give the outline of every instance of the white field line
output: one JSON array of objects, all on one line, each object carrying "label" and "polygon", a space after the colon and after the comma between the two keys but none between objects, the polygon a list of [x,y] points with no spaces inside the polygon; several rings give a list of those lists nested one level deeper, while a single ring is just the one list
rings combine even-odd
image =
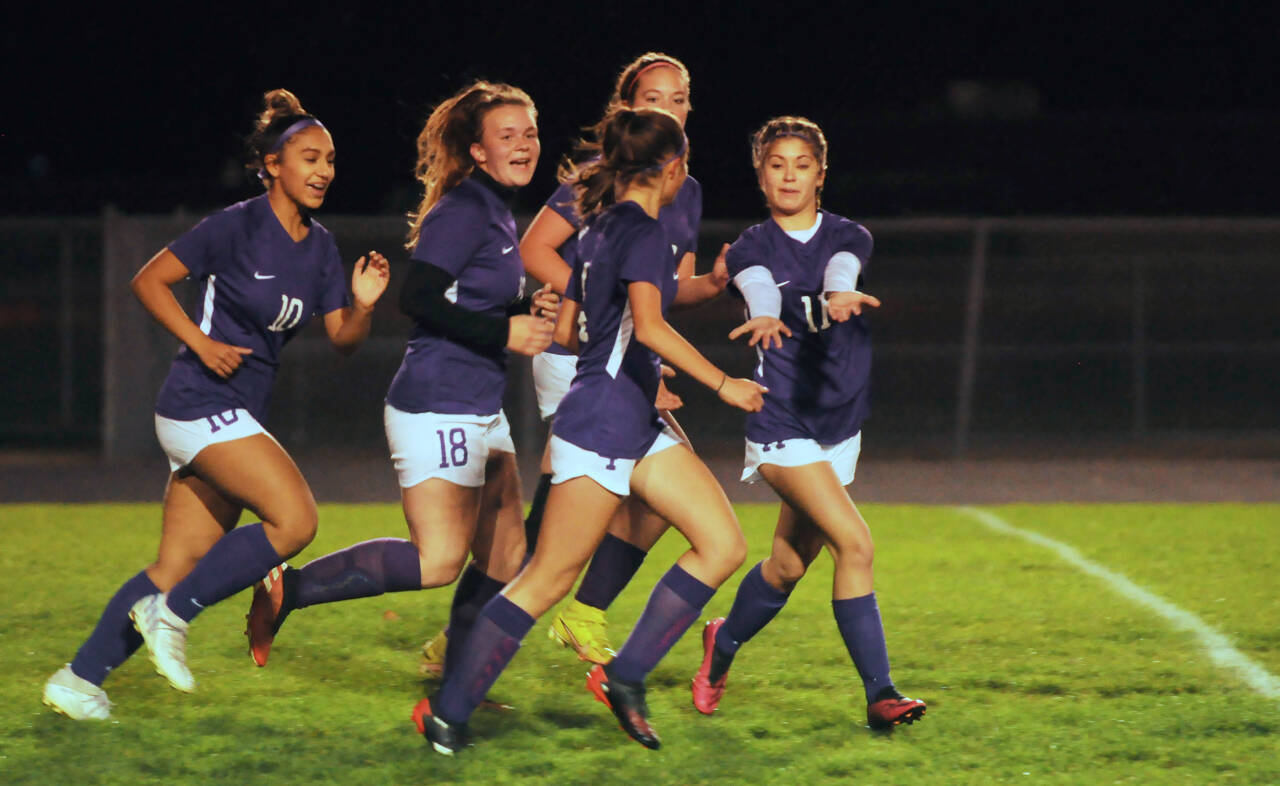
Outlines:
[{"label": "white field line", "polygon": [[993,513],[972,507],[958,507],[958,511],[975,519],[991,530],[1006,535],[1014,536],[1053,551],[1063,560],[1080,570],[1101,580],[1120,595],[1154,612],[1175,628],[1193,633],[1216,665],[1235,674],[1257,693],[1265,697],[1275,699],[1280,698],[1280,680],[1233,646],[1228,638],[1212,628],[1194,614],[1161,598],[1136,584],[1126,577],[1084,557],[1073,547],[1038,533],[1014,527]]}]

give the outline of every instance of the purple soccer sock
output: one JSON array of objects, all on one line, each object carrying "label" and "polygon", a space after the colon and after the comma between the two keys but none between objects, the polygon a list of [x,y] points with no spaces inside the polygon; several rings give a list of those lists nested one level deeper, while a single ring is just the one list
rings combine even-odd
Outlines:
[{"label": "purple soccer sock", "polygon": [[598,609],[607,609],[634,576],[647,556],[647,552],[611,534],[606,534],[597,549],[575,596],[575,600]]},{"label": "purple soccer sock", "polygon": [[500,593],[486,604],[456,658],[456,664],[432,701],[432,712],[449,723],[465,723],[483,700],[494,683],[515,655],[534,622],[534,618]]},{"label": "purple soccer sock", "polygon": [[291,591],[296,608],[351,599],[376,596],[388,592],[421,590],[421,569],[418,549],[410,541],[396,538],[381,538],[362,542],[311,561],[297,571]]},{"label": "purple soccer sock", "polygon": [[715,590],[687,573],[678,565],[673,565],[654,588],[645,609],[625,643],[610,665],[610,676],[628,682],[640,684],[696,619],[705,605],[714,594]]},{"label": "purple soccer sock", "polygon": [[188,622],[195,618],[203,609],[252,586],[267,575],[282,559],[266,537],[264,525],[260,522],[234,529],[225,535],[202,557],[188,576],[175,585],[168,593],[168,607],[180,618]]},{"label": "purple soccer sock", "polygon": [[872,702],[878,693],[893,685],[890,676],[890,668],[883,627],[875,593],[869,595],[832,601],[833,612],[842,637],[863,683],[868,703]]},{"label": "purple soccer sock", "polygon": [[112,670],[121,664],[141,646],[143,640],[129,617],[129,612],[134,604],[142,598],[160,591],[143,570],[131,578],[122,585],[108,603],[91,635],[80,647],[70,665],[73,672],[81,678],[100,686]]},{"label": "purple soccer sock", "polygon": [[768,624],[786,604],[790,594],[772,587],[762,576],[762,563],[757,563],[745,576],[739,587],[730,613],[716,635],[715,644],[716,648],[729,655],[735,654],[741,645],[748,641]]},{"label": "purple soccer sock", "polygon": [[501,591],[505,584],[485,574],[475,563],[471,563],[459,578],[451,606],[443,677],[447,681],[452,670],[450,665],[460,660],[467,639],[485,605]]}]

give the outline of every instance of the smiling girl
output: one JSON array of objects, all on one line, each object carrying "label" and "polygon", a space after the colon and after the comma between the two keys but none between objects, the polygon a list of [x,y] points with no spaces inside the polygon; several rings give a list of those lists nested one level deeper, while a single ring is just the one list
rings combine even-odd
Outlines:
[{"label": "smiling girl", "polygon": [[728,262],[735,289],[745,298],[750,320],[729,334],[731,339],[747,335],[759,358],[755,379],[771,389],[762,410],[747,416],[745,482],[766,481],[782,499],[771,555],[750,571],[740,585],[729,616],[710,621],[703,632],[704,660],[691,685],[696,709],[708,714],[716,710],[725,690],[728,669],[738,649],[774,618],[824,545],[835,562],[832,607],[839,631],[864,685],[869,726],[878,729],[915,721],[925,713],[925,703],[902,696],[891,681],[885,638],[872,581],[872,535],[845,488],[853,482],[861,443],[861,425],[867,415],[871,351],[863,307],[879,307],[878,299],[858,291],[856,285],[872,251],[872,235],[861,225],[819,208],[827,167],[827,141],[818,125],[798,116],[770,119],[752,138],[752,160],[771,218],[746,230],[729,249]]},{"label": "smiling girl", "polygon": [[[163,508],[163,527],[157,560],[120,587],[72,663],[55,674],[45,686],[44,703],[74,719],[106,719],[110,705],[101,686],[104,679],[145,641],[158,671],[177,689],[190,692],[196,685],[184,661],[188,624],[203,609],[260,581],[274,565],[304,548],[315,535],[317,514],[312,492],[287,453],[262,426],[282,347],[318,313],[333,346],[347,355],[368,336],[373,306],[388,285],[388,264],[377,252],[357,261],[351,280],[352,307],[334,239],[310,214],[322,205],[335,173],[333,140],[326,128],[285,89],[265,94],[265,107],[247,144],[266,193],[210,216],[148,261],[133,279],[132,290],[156,320],[183,342],[156,402],[156,431],[171,467]],[[202,283],[204,295],[194,320],[186,316],[170,288],[188,275]],[[236,528],[242,508],[252,511],[261,521]]]},{"label": "smiling girl", "polygon": [[476,82],[434,108],[419,137],[416,173],[424,188],[424,199],[411,217],[410,260],[399,307],[416,322],[405,355],[387,394],[383,420],[400,487],[410,539],[384,538],[367,541],[319,558],[298,569],[284,567],[256,587],[247,626],[254,660],[264,666],[275,634],[290,611],[322,603],[448,585],[460,576],[449,619],[454,641],[461,645],[478,611],[518,571],[525,551],[520,486],[508,421],[501,408],[509,351],[533,356],[550,345],[559,297],[545,288],[532,298],[522,297],[524,274],[510,203],[516,190],[532,178],[540,152],[535,105],[526,93],[509,85]]}]

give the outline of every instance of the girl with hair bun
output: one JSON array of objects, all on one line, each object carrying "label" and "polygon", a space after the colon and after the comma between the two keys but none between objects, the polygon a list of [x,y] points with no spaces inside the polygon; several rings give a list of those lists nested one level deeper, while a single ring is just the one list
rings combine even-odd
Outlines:
[{"label": "girl with hair bun", "polygon": [[[265,108],[249,138],[250,164],[266,189],[263,194],[209,216],[146,263],[132,280],[132,290],[152,316],[182,342],[156,403],[156,432],[171,468],[163,506],[163,526],[157,560],[120,587],[74,659],[45,684],[44,703],[73,719],[107,719],[110,705],[101,686],[107,675],[145,642],[158,672],[180,691],[194,691],[195,683],[184,659],[188,625],[201,610],[258,582],[280,561],[302,550],[314,537],[318,517],[312,492],[289,455],[262,426],[282,348],[318,313],[334,348],[347,355],[368,336],[374,305],[388,285],[389,267],[376,251],[356,261],[348,289],[334,238],[311,214],[322,205],[334,177],[334,145],[328,130],[286,89],[265,94]],[[199,280],[205,293],[194,320],[185,313],[170,288],[188,276]],[[261,521],[236,527],[243,509],[251,511]]]},{"label": "girl with hair bun", "polygon": [[[574,649],[582,660],[606,663],[615,655],[607,635],[605,611],[627,585],[653,546],[670,525],[637,497],[629,497],[619,508],[572,601],[553,618],[549,633],[552,639]],[[567,286],[578,246],[577,235],[585,218],[577,212],[571,183],[566,181],[571,168],[562,168],[562,184],[545,203],[528,228],[519,246],[529,273],[562,293]],[[695,255],[702,209],[702,188],[696,179],[688,175],[672,203],[662,206],[658,214],[682,283],[673,305],[686,308],[717,296],[729,282],[722,249],[710,273],[694,277]],[[632,60],[618,75],[608,108],[651,107],[668,110],[683,127],[691,108],[689,71],[678,58],[659,52],[648,52]],[[532,367],[540,414],[544,420],[551,421],[574,376],[577,357],[555,344],[534,358]],[[548,453],[544,450],[542,472],[525,527],[530,550],[534,548],[551,479]],[[664,418],[687,443],[687,438],[670,412],[683,403],[660,384],[657,403]],[[444,651],[440,636],[424,645],[424,668],[439,671]],[[579,151],[579,157],[597,155],[598,147]]]},{"label": "girl with hair bun", "polygon": [[868,725],[879,730],[922,718],[926,703],[903,696],[891,680],[884,631],[873,586],[871,533],[845,488],[853,482],[861,444],[861,426],[867,415],[871,352],[863,308],[880,306],[879,300],[856,287],[872,253],[872,236],[862,225],[819,208],[827,167],[827,142],[820,128],[808,119],[788,116],[771,119],[752,136],[752,160],[771,218],[744,231],[728,252],[734,290],[745,299],[749,320],[729,334],[731,340],[745,335],[758,354],[756,380],[772,390],[762,409],[747,416],[745,482],[766,481],[782,499],[771,555],[751,569],[741,583],[728,618],[712,619],[703,631],[704,659],[692,682],[693,703],[701,713],[714,713],[725,691],[728,670],[740,646],[750,640],[775,617],[824,545],[835,562],[832,609],[841,636],[865,688]]},{"label": "girl with hair bun", "polygon": [[510,204],[516,191],[532,178],[540,153],[535,105],[525,92],[509,85],[477,81],[434,108],[419,136],[416,174],[424,189],[423,201],[411,217],[407,246],[412,253],[398,304],[415,324],[404,358],[389,388],[384,413],[386,433],[400,486],[409,539],[379,537],[319,558],[298,569],[286,566],[257,586],[249,615],[250,649],[258,665],[265,665],[274,637],[288,614],[298,608],[397,591],[413,591],[457,583],[450,615],[454,646],[462,644],[477,613],[519,570],[525,551],[519,479],[508,421],[501,408],[509,352],[535,356],[551,343],[559,297],[546,288],[532,297],[522,297],[525,278]]},{"label": "girl with hair bun", "polygon": [[484,607],[461,650],[450,654],[440,691],[413,708],[413,721],[438,753],[452,754],[461,746],[466,722],[518,649],[536,619],[566,595],[603,536],[613,514],[628,495],[637,495],[690,539],[690,547],[659,582],[629,639],[609,665],[594,667],[587,688],[611,708],[626,732],[647,747],[657,748],[660,741],[647,720],[644,679],[694,620],[716,589],[745,559],[745,542],[733,510],[713,475],[661,417],[655,406],[661,358],[717,392],[723,401],[748,412],[760,409],[765,388],[747,379],[732,379],[705,358],[666,322],[665,312],[678,295],[677,264],[659,216],[661,207],[675,201],[685,179],[688,150],[680,120],[662,109],[618,107],[597,126],[598,156],[572,176],[578,214],[586,217],[555,338],[580,353],[575,377],[556,414],[550,444],[553,477],[541,533],[528,566]]}]

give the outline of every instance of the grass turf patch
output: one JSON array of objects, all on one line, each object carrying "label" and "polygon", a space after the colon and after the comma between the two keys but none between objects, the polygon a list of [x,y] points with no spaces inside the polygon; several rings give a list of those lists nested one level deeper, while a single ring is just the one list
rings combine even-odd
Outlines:
[{"label": "grass turf patch", "polygon": [[[255,779],[324,783],[641,781],[650,783],[896,781],[963,783],[1274,782],[1280,779],[1280,703],[1261,698],[1212,665],[1195,641],[1040,547],[993,532],[950,507],[864,506],[876,540],[877,589],[897,685],[931,704],[923,723],[881,735],[865,729],[862,689],[831,618],[831,561],[822,555],[778,618],[738,654],[720,711],[704,718],[689,703],[688,683],[702,656],[696,625],[650,678],[650,706],[665,747],[652,753],[631,742],[583,688],[586,667],[546,638],[546,622],[539,622],[492,694],[515,705],[513,712],[479,711],[472,724],[476,745],[455,760],[430,754],[409,721],[409,709],[433,686],[417,676],[418,647],[445,624],[451,589],[396,594],[299,611],[288,619],[265,670],[252,666],[241,634],[248,592],[209,609],[192,627],[188,657],[199,688],[191,697],[170,690],[141,652],[112,675],[105,685],[115,705],[111,723],[73,723],[40,706],[41,686],[87,636],[111,593],[152,557],[159,531],[159,505],[0,505],[0,567],[11,580],[0,644],[4,713],[0,722],[0,781],[8,783],[187,783]],[[1275,675],[1280,614],[1275,586],[1280,505],[1046,505],[991,508],[1007,523],[1057,539],[1204,620]],[[325,505],[317,540],[294,562],[299,563],[363,539],[405,532],[398,505]],[[685,547],[678,535],[668,534],[609,613],[615,645],[621,643],[657,580]],[[744,570],[766,555],[777,508],[769,504],[737,506],[752,549]],[[741,572],[712,599],[703,618],[727,614]]]}]

